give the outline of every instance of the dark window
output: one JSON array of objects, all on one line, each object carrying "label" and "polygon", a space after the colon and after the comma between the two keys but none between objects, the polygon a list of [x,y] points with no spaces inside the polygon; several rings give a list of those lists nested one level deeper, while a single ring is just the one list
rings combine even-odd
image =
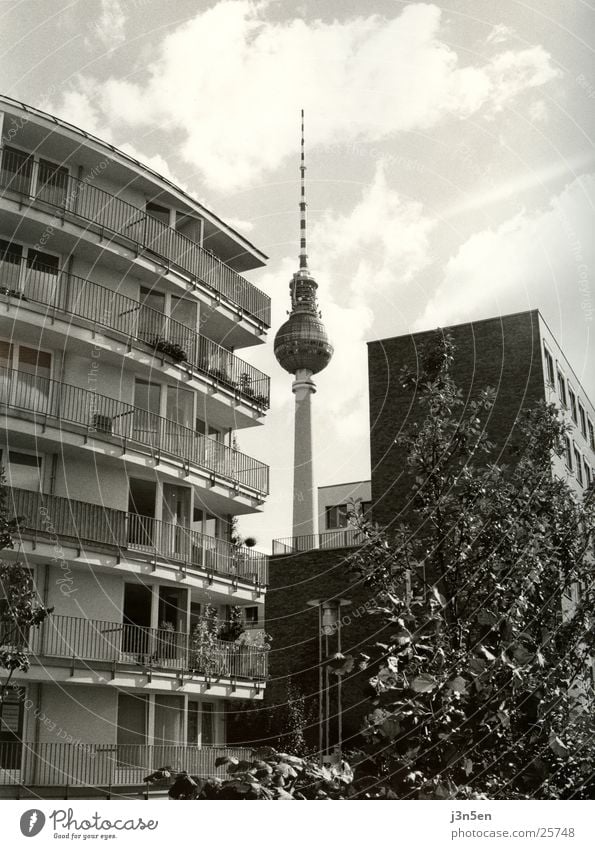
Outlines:
[{"label": "dark window", "polygon": [[565,450],[565,458],[567,466],[571,471],[573,468],[573,458],[571,446],[568,436],[564,436]]},{"label": "dark window", "polygon": [[67,168],[46,160],[40,159],[37,192],[38,197],[48,203],[55,206],[64,206],[67,194],[69,173]]},{"label": "dark window", "polygon": [[30,195],[33,169],[33,159],[32,155],[6,146],[3,151],[2,158],[1,179],[2,185],[13,191],[23,194]]},{"label": "dark window", "polygon": [[209,746],[214,745],[215,740],[214,717],[214,707],[212,703],[204,702],[202,704],[201,717],[201,746]]},{"label": "dark window", "polygon": [[258,623],[258,606],[244,607],[244,619],[247,624],[254,625]]},{"label": "dark window", "polygon": [[558,369],[557,375],[559,396],[562,403],[566,408],[568,405],[566,386],[566,380]]},{"label": "dark window", "polygon": [[547,378],[549,383],[553,386],[555,386],[555,381],[554,364],[552,356],[548,350],[544,347],[544,351],[546,366]]},{"label": "dark window", "polygon": [[31,249],[29,249],[27,257],[27,267],[31,269],[38,270],[55,275],[57,275],[59,270],[59,258],[53,255]]},{"label": "dark window", "polygon": [[571,416],[574,423],[578,423],[577,410],[576,396],[573,390],[569,384],[568,389]]},{"label": "dark window", "polygon": [[588,421],[588,438],[591,449],[595,452],[595,432],[593,424],[589,418]]},{"label": "dark window", "polygon": [[347,527],[348,523],[348,505],[346,504],[332,506],[326,507],[326,525],[327,529],[338,529]]},{"label": "dark window", "polygon": [[585,411],[581,402],[579,400],[578,405],[578,409],[580,429],[582,434],[586,439],[587,436],[587,431],[586,416]]},{"label": "dark window", "polygon": [[574,445],[574,455],[577,479],[582,486],[583,483],[583,477],[582,460],[581,455],[577,447]]}]

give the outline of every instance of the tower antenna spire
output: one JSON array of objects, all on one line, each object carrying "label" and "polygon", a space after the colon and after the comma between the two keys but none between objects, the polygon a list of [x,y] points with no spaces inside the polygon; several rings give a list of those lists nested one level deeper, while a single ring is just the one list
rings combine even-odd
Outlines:
[{"label": "tower antenna spire", "polygon": [[305,160],[305,144],[304,121],[304,111],[302,108],[301,113],[301,148],[300,169],[301,175],[300,214],[300,241],[299,268],[302,270],[308,270],[307,245],[307,229],[306,210],[307,208],[305,190],[305,173],[306,169]]}]

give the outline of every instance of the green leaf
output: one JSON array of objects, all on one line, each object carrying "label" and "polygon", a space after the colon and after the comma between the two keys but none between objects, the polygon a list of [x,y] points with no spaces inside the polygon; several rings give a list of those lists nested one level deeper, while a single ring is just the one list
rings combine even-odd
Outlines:
[{"label": "green leaf", "polygon": [[436,687],[438,683],[436,678],[432,675],[427,673],[422,673],[422,674],[414,678],[411,684],[411,689],[417,693],[425,693],[433,691]]}]

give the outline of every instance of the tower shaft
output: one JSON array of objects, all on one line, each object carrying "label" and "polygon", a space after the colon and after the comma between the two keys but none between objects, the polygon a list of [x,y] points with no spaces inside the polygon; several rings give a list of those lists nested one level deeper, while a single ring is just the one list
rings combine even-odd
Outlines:
[{"label": "tower shaft", "polygon": [[295,398],[294,466],[293,497],[293,537],[308,536],[317,534],[317,514],[315,502],[312,438],[312,396],[317,390],[312,378],[312,372],[307,369],[297,370],[292,387]]},{"label": "tower shaft", "polygon": [[282,367],[295,377],[292,386],[295,399],[294,468],[293,493],[293,537],[314,535],[317,531],[317,509],[314,486],[312,424],[312,396],[317,390],[311,376],[322,371],[332,359],[333,351],[319,312],[316,294],[317,284],[308,267],[307,240],[307,208],[305,182],[304,113],[302,109],[300,169],[300,232],[299,269],[294,273],[290,283],[291,310],[288,318],[277,332],[274,345],[275,356]]}]

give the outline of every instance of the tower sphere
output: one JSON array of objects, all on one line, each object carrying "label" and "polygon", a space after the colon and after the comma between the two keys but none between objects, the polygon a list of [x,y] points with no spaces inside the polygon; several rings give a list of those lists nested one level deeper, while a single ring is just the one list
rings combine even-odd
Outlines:
[{"label": "tower sphere", "polygon": [[300,370],[307,369],[313,374],[319,373],[327,366],[333,356],[333,348],[329,341],[325,327],[318,316],[309,312],[293,312],[287,320],[279,329],[274,340],[274,351],[276,358],[283,369],[291,374],[295,374]]}]

